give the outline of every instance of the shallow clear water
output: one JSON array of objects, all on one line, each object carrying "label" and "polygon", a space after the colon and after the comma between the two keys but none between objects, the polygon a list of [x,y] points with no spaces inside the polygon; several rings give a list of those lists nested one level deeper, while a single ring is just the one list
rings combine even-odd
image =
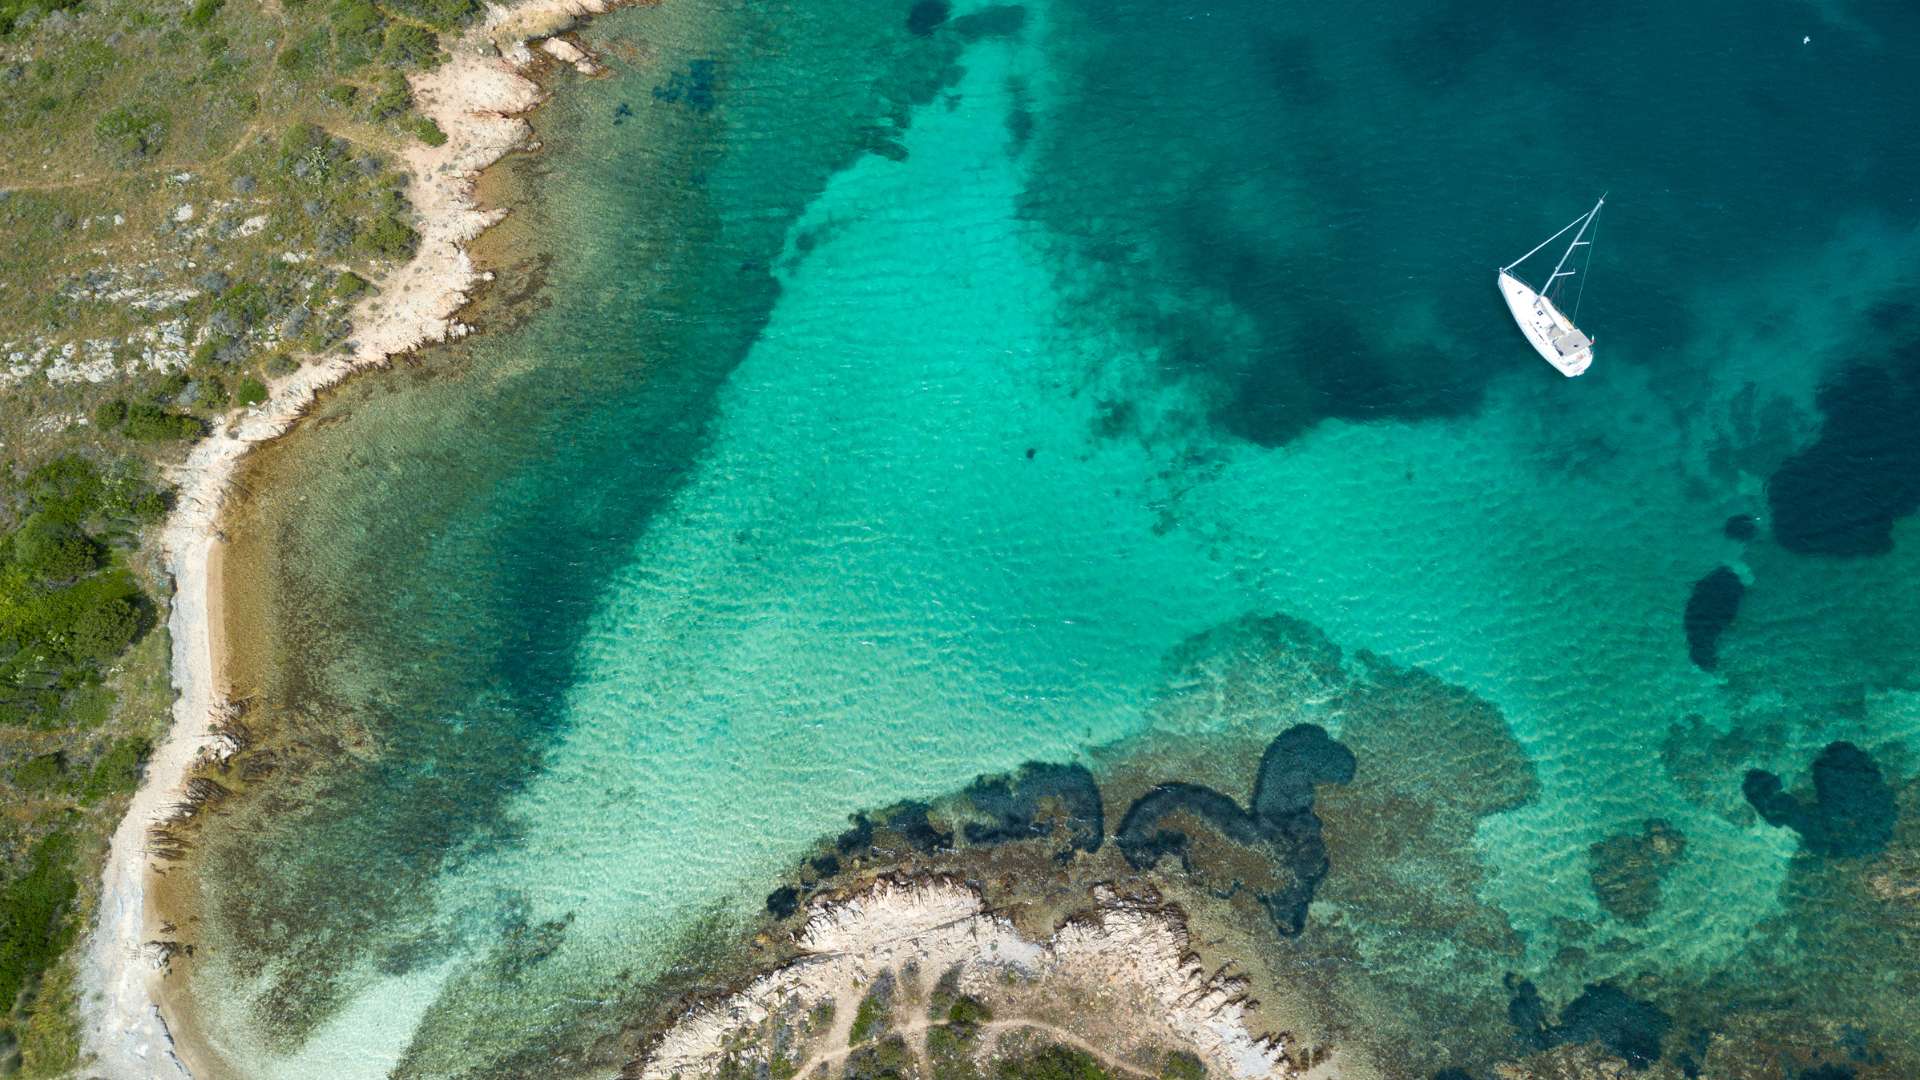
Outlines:
[{"label": "shallow clear water", "polygon": [[[1388,1076],[1523,1052],[1504,1014],[1511,971],[1560,1009],[1591,983],[1616,983],[1711,1033],[1832,986],[1845,998],[1805,1025],[1774,1023],[1787,1063],[1914,1068],[1920,913],[1870,884],[1915,869],[1914,531],[1900,470],[1920,454],[1883,411],[1920,396],[1915,278],[1913,13],[1890,6],[1742,5],[1717,14],[1640,5],[1521,19],[1463,0],[1420,14],[1377,3],[1307,13],[1264,4],[1042,2],[958,12],[928,36],[909,33],[906,4],[861,2],[823,13],[785,5],[675,2],[596,23],[620,76],[572,88],[544,121],[550,305],[531,321],[428,361],[454,377],[403,374],[356,384],[257,465],[234,562],[273,584],[261,707],[287,736],[285,767],[209,827],[201,888],[208,917],[193,989],[221,1051],[257,1075],[515,1075],[612,1030],[718,926],[750,914],[780,869],[855,810],[953,790],[980,772],[1078,756],[1149,733],[1182,740],[1347,716],[1266,697],[1260,715],[1168,706],[1184,642],[1273,613],[1457,686],[1497,712],[1474,736],[1523,753],[1536,785],[1517,809],[1471,809],[1481,756],[1430,730],[1354,721],[1355,802],[1326,811],[1336,861],[1294,961],[1337,946],[1346,968],[1314,1019]],[[1535,360],[1506,320],[1488,273],[1581,210],[1611,189],[1582,320],[1601,341],[1592,373],[1566,382]],[[1770,769],[1801,792],[1816,753],[1841,738],[1865,748],[1904,801],[1894,844],[1868,859],[1826,859],[1755,815],[1740,791],[1748,768]],[[1628,920],[1600,903],[1592,849],[1656,817],[1686,837],[1649,910]],[[1362,845],[1372,791],[1413,790],[1456,825],[1414,871]],[[1695,581],[1726,564],[1748,585],[1708,672],[1691,659],[1682,614]],[[1497,945],[1420,944],[1394,921],[1402,893],[1453,889]],[[1768,501],[1767,479],[1811,446],[1812,497]],[[1888,373],[1851,411],[1815,390],[1863,368]],[[1751,542],[1722,532],[1731,514],[1761,517]]]}]

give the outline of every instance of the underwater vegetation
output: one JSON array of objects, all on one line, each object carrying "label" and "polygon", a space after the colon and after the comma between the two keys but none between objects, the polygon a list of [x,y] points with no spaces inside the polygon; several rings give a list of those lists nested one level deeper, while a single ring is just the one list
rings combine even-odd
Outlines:
[{"label": "underwater vegetation", "polygon": [[1811,801],[1785,792],[1780,776],[1757,768],[1747,773],[1742,792],[1762,818],[1773,826],[1790,828],[1800,834],[1806,850],[1818,855],[1843,858],[1874,854],[1884,849],[1892,837],[1898,811],[1894,793],[1871,757],[1850,742],[1840,741],[1828,745],[1812,763],[1814,794]]},{"label": "underwater vegetation", "polygon": [[[776,915],[794,913],[809,891],[853,866],[866,873],[915,868],[999,884],[1001,901],[1055,903],[1097,883],[1142,880],[1210,928],[1251,945],[1243,960],[1262,966],[1312,1023],[1293,1034],[1308,1048],[1324,1038],[1393,1075],[1485,1079],[1519,1067],[1537,1074],[1815,1078],[1905,1076],[1887,1051],[1905,1006],[1805,1005],[1794,988],[1828,979],[1852,996],[1877,983],[1856,954],[1867,917],[1911,921],[1913,868],[1898,788],[1864,750],[1836,742],[1814,759],[1805,791],[1756,769],[1745,792],[1767,822],[1797,831],[1809,853],[1858,861],[1800,860],[1782,897],[1787,917],[1721,966],[1620,968],[1623,928],[1658,926],[1679,868],[1698,857],[1679,818],[1646,817],[1588,843],[1565,887],[1590,892],[1604,914],[1556,921],[1541,963],[1502,909],[1487,899],[1479,835],[1489,819],[1532,805],[1541,793],[1534,765],[1492,704],[1425,671],[1338,646],[1314,625],[1282,616],[1244,617],[1197,634],[1170,650],[1155,722],[1179,733],[1204,712],[1231,735],[1145,736],[1099,758],[1097,767],[1031,761],[1011,773],[982,776],[951,796],[855,816],[853,827],[821,847],[769,904]],[[1744,751],[1733,745],[1703,764],[1703,781],[1739,799]],[[1879,977],[1908,977],[1883,964]]]},{"label": "underwater vegetation", "polygon": [[907,22],[908,31],[917,36],[928,36],[951,16],[951,4],[946,0],[919,0],[909,11]]},{"label": "underwater vegetation", "polygon": [[1692,662],[1703,670],[1713,671],[1718,663],[1718,643],[1721,636],[1735,619],[1746,587],[1737,574],[1722,565],[1694,583],[1685,607],[1683,625]]},{"label": "underwater vegetation", "polygon": [[1188,853],[1190,835],[1169,823],[1182,816],[1211,826],[1236,845],[1264,848],[1272,862],[1285,871],[1280,885],[1258,895],[1282,935],[1295,935],[1303,931],[1314,892],[1330,868],[1320,820],[1314,812],[1314,786],[1323,783],[1345,784],[1354,778],[1355,755],[1315,724],[1294,725],[1272,741],[1263,757],[1249,812],[1221,793],[1196,784],[1166,783],[1138,798],[1117,827],[1115,840],[1134,869],[1148,870],[1168,855],[1179,855],[1190,874],[1197,869]]},{"label": "underwater vegetation", "polygon": [[1617,834],[1595,843],[1589,850],[1590,877],[1596,897],[1607,911],[1630,924],[1644,924],[1660,904],[1662,882],[1686,851],[1686,838],[1666,820],[1648,819],[1639,834],[1627,833]]},{"label": "underwater vegetation", "polygon": [[980,777],[963,792],[975,808],[993,818],[991,823],[968,822],[963,830],[969,844],[993,844],[1045,835],[1057,825],[1064,826],[1070,844],[1058,857],[1068,859],[1074,850],[1096,852],[1105,840],[1104,812],[1100,792],[1091,772],[1080,764],[1063,765],[1028,762],[1014,776]]},{"label": "underwater vegetation", "polygon": [[1845,372],[1822,388],[1816,401],[1824,418],[1819,439],[1781,464],[1766,485],[1774,536],[1783,546],[1798,553],[1840,556],[1882,555],[1893,548],[1893,523],[1920,508],[1920,426],[1911,421],[1920,405],[1920,342],[1909,342],[1898,363],[1891,367],[1861,365]]},{"label": "underwater vegetation", "polygon": [[1558,1022],[1549,1022],[1545,1005],[1536,986],[1523,978],[1513,982],[1509,1017],[1524,1042],[1541,1051],[1560,1045],[1599,1043],[1637,1069],[1644,1069],[1661,1058],[1661,1044],[1672,1025],[1671,1017],[1657,1007],[1638,1000],[1611,984],[1589,985],[1561,1011]]}]

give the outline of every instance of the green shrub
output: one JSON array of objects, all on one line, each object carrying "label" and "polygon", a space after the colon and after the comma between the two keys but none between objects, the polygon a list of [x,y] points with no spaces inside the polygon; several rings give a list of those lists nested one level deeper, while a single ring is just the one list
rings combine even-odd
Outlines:
[{"label": "green shrub", "polygon": [[151,747],[147,739],[140,737],[118,739],[94,762],[81,786],[80,793],[82,800],[90,803],[117,795],[130,794],[136,789]]},{"label": "green shrub", "polygon": [[350,83],[337,83],[327,89],[325,93],[328,99],[341,106],[350,106],[357,98],[360,88]]},{"label": "green shrub", "polygon": [[233,404],[243,406],[257,405],[267,399],[267,385],[251,375],[241,376],[240,383],[233,388]]},{"label": "green shrub", "polygon": [[1161,1080],[1207,1080],[1207,1073],[1204,1065],[1195,1054],[1185,1051],[1174,1051],[1169,1053],[1162,1066],[1160,1073]]},{"label": "green shrub", "polygon": [[99,545],[69,523],[42,513],[30,516],[13,537],[13,564],[39,582],[60,582],[69,581],[98,569],[102,565],[103,553]]},{"label": "green shrub", "polygon": [[167,441],[200,437],[204,430],[200,421],[188,415],[172,412],[154,404],[142,402],[130,407],[125,433],[131,438],[143,441]]},{"label": "green shrub", "polygon": [[329,18],[337,37],[364,37],[382,34],[387,20],[384,15],[372,0],[336,0]]},{"label": "green shrub", "polygon": [[109,432],[117,430],[127,421],[128,406],[125,400],[116,398],[105,402],[96,409],[93,416],[93,422],[98,429]]},{"label": "green shrub", "polygon": [[428,145],[437,147],[446,144],[447,136],[432,118],[421,115],[416,115],[410,119],[409,128],[415,136]]},{"label": "green shrub", "polygon": [[948,1025],[936,1025],[925,1031],[926,1046],[933,1080],[979,1080],[980,1074],[973,1060],[976,1044],[971,1034],[963,1035]]},{"label": "green shrub", "polygon": [[164,144],[170,125],[170,118],[167,112],[159,107],[145,104],[133,104],[118,107],[101,116],[95,126],[96,137],[110,148],[130,157],[148,157],[158,153]]},{"label": "green shrub", "polygon": [[73,877],[73,836],[59,831],[40,839],[26,859],[26,869],[0,889],[0,999],[12,1005],[22,990],[30,988],[73,938],[73,927],[65,917],[79,889]]},{"label": "green shrub", "polygon": [[906,1080],[916,1074],[914,1054],[900,1035],[894,1035],[874,1044],[861,1047],[848,1055],[842,1073],[842,1080]]},{"label": "green shrub", "polygon": [[411,256],[417,241],[417,233],[395,213],[388,213],[380,216],[360,232],[358,239],[361,245],[369,252],[380,257],[395,260],[402,260]]},{"label": "green shrub", "polygon": [[62,787],[66,778],[66,762],[60,753],[51,753],[28,758],[14,767],[11,773],[12,783],[21,790],[30,794],[43,795],[51,793]]},{"label": "green shrub", "polygon": [[141,634],[143,620],[139,609],[126,599],[114,596],[82,610],[72,624],[68,637],[69,652],[75,659],[105,662],[114,659]]},{"label": "green shrub", "polygon": [[410,86],[402,73],[391,71],[386,74],[379,93],[369,107],[369,116],[376,121],[389,119],[410,109],[413,103]]},{"label": "green shrub", "polygon": [[208,376],[199,380],[199,392],[195,404],[213,410],[221,409],[228,403],[229,393],[223,382],[216,377]]},{"label": "green shrub", "polygon": [[992,1020],[991,1010],[982,1002],[970,996],[963,996],[958,998],[948,1010],[947,1019],[954,1026],[972,1029]]},{"label": "green shrub", "polygon": [[370,287],[366,279],[351,271],[342,271],[333,284],[332,294],[336,299],[349,300],[359,295]]},{"label": "green shrub", "polygon": [[151,400],[157,403],[177,397],[185,391],[192,381],[192,377],[184,371],[173,371],[166,374],[152,389]]},{"label": "green shrub", "polygon": [[315,179],[312,169],[330,170],[332,157],[330,139],[325,130],[309,122],[296,122],[282,132],[279,147],[278,163],[283,172],[296,173],[304,163],[307,170],[306,179]]},{"label": "green shrub", "polygon": [[848,1036],[849,1045],[857,1045],[882,1032],[890,1025],[892,984],[884,975],[863,998],[857,1008]]},{"label": "green shrub", "polygon": [[286,376],[298,371],[300,367],[299,362],[284,352],[274,354],[266,359],[263,365],[263,370],[267,376],[275,378]]},{"label": "green shrub", "polygon": [[107,504],[113,490],[125,477],[105,475],[90,459],[74,454],[65,454],[49,460],[32,470],[25,478],[23,488],[34,510],[51,519],[77,524]]},{"label": "green shrub", "polygon": [[22,17],[30,13],[38,15],[55,10],[71,9],[78,6],[80,0],[0,0],[0,35],[10,34]]},{"label": "green shrub", "polygon": [[397,13],[426,22],[442,30],[454,28],[477,12],[481,6],[480,0],[387,0],[388,8]]},{"label": "green shrub", "polygon": [[386,26],[381,58],[387,63],[400,66],[429,66],[439,61],[441,55],[437,36],[430,31],[411,23],[393,22]]},{"label": "green shrub", "polygon": [[171,502],[166,495],[158,491],[146,490],[132,497],[128,502],[127,509],[129,515],[138,523],[151,523],[163,518],[171,506]]},{"label": "green shrub", "polygon": [[1029,1055],[1004,1060],[995,1068],[996,1080],[1110,1080],[1111,1074],[1093,1057],[1079,1050],[1055,1044]]},{"label": "green shrub", "polygon": [[224,0],[197,0],[184,18],[184,24],[191,28],[203,28],[209,25],[224,5]]}]

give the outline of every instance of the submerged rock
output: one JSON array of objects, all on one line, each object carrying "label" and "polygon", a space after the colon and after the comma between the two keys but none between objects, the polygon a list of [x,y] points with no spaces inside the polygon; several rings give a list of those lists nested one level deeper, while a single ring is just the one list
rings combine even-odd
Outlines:
[{"label": "submerged rock", "polygon": [[1192,837],[1171,823],[1179,815],[1209,826],[1230,844],[1261,851],[1277,873],[1272,880],[1254,884],[1236,877],[1232,888],[1251,887],[1283,936],[1293,936],[1303,931],[1314,892],[1330,868],[1320,822],[1313,809],[1314,784],[1350,782],[1356,766],[1353,754],[1316,725],[1302,724],[1289,729],[1268,745],[1254,790],[1251,811],[1243,810],[1233,799],[1209,788],[1184,782],[1159,785],[1134,802],[1121,822],[1114,839],[1132,867],[1148,870],[1166,855],[1178,855],[1190,873],[1198,870],[1189,854]]},{"label": "submerged rock", "polygon": [[909,9],[907,24],[908,31],[917,36],[927,36],[947,21],[951,13],[951,6],[948,0],[920,0]]},{"label": "submerged rock", "polygon": [[1092,775],[1083,765],[1028,762],[1014,776],[980,777],[963,793],[975,808],[995,819],[990,825],[970,821],[963,830],[968,843],[991,844],[1042,837],[1059,829],[1069,838],[1063,858],[1076,849],[1092,853],[1099,849],[1104,839],[1104,815],[1101,795]]},{"label": "submerged rock", "polygon": [[952,846],[953,835],[935,827],[929,818],[930,806],[924,802],[906,801],[895,805],[871,817],[864,812],[855,814],[851,819],[852,827],[839,835],[834,845],[842,855],[855,855],[876,847],[877,830],[885,829],[894,833],[914,851],[925,853],[949,850]]},{"label": "submerged rock", "polygon": [[987,38],[1007,37],[1018,33],[1025,25],[1027,13],[1024,6],[1009,4],[1001,4],[984,7],[954,20],[952,26],[954,31],[965,40],[970,42]]},{"label": "submerged rock", "polygon": [[1627,1062],[1634,1070],[1645,1069],[1660,1059],[1662,1043],[1673,1023],[1670,1016],[1655,1006],[1638,1000],[1612,984],[1590,984],[1561,1011],[1559,1023],[1549,1023],[1544,1002],[1534,984],[1524,979],[1510,979],[1509,1017],[1522,1040],[1540,1051],[1563,1045],[1597,1044]]},{"label": "submerged rock", "polygon": [[1920,402],[1920,345],[1911,345],[1890,367],[1866,363],[1846,372],[1820,390],[1817,401],[1824,418],[1819,440],[1785,461],[1769,478],[1767,490],[1773,534],[1783,546],[1798,553],[1849,556],[1879,555],[1891,550],[1893,523],[1920,508],[1920,426],[1910,421]]},{"label": "submerged rock", "polygon": [[1617,834],[1592,845],[1589,850],[1589,871],[1593,889],[1602,906],[1617,918],[1636,925],[1643,924],[1658,907],[1663,880],[1683,854],[1686,847],[1686,837],[1663,819],[1648,819],[1639,834]]},{"label": "submerged rock", "polygon": [[1892,836],[1897,810],[1894,792],[1871,757],[1850,742],[1840,741],[1828,745],[1815,760],[1812,769],[1815,792],[1812,802],[1785,792],[1780,776],[1757,768],[1748,772],[1742,785],[1745,797],[1768,824],[1796,830],[1808,852],[1829,857],[1852,857],[1873,854],[1885,849]]},{"label": "submerged rock", "polygon": [[1694,584],[1684,609],[1683,623],[1691,661],[1702,670],[1711,671],[1718,665],[1718,640],[1737,615],[1746,586],[1731,569],[1722,566],[1704,576]]}]

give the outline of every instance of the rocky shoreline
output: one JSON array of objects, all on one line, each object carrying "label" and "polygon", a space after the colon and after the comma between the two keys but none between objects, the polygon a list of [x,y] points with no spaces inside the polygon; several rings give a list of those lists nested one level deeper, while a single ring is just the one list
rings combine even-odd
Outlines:
[{"label": "rocky shoreline", "polygon": [[414,257],[391,273],[354,312],[355,337],[344,351],[310,362],[272,384],[267,402],[235,412],[194,450],[172,476],[179,498],[160,538],[166,564],[175,585],[169,620],[175,698],[171,731],[149,760],[141,787],[116,832],[103,873],[101,901],[82,964],[82,1016],[93,1073],[110,1077],[183,1079],[193,1073],[175,1046],[158,1002],[166,955],[153,945],[156,928],[149,893],[150,831],[180,815],[190,772],[202,760],[218,760],[235,749],[217,725],[225,704],[220,633],[219,514],[236,467],[249,448],[285,433],[305,414],[317,394],[358,371],[387,364],[391,358],[469,331],[457,318],[479,278],[467,251],[472,241],[509,211],[477,204],[473,189],[480,172],[526,143],[532,131],[525,117],[547,97],[536,76],[541,65],[559,60],[589,75],[598,68],[579,46],[558,37],[582,18],[607,12],[626,0],[523,0],[491,11],[452,43],[447,62],[410,78],[417,107],[447,135],[440,146],[415,145],[403,155],[419,239]]},{"label": "rocky shoreline", "polygon": [[[779,1055],[792,1075],[808,1075],[854,1056],[872,1041],[862,1027],[917,1037],[925,1056],[928,1031],[943,1027],[940,994],[975,1001],[990,1043],[968,1052],[985,1057],[1008,1031],[1025,1031],[1086,1048],[1126,1070],[1157,1068],[1156,1058],[1172,1053],[1192,1055],[1213,1075],[1245,1079],[1302,1076],[1288,1060],[1284,1041],[1250,1029],[1244,981],[1208,971],[1194,960],[1184,921],[1174,912],[1096,890],[1089,906],[1046,938],[1025,937],[1008,919],[989,910],[978,891],[949,879],[881,880],[852,895],[816,903],[796,939],[797,956],[728,999],[688,1010],[624,1076],[647,1080],[723,1074],[729,1063],[756,1067]],[[919,1005],[922,996],[936,1003],[928,1021],[911,1021],[889,1003],[892,1024],[862,1023],[876,989]]]}]

